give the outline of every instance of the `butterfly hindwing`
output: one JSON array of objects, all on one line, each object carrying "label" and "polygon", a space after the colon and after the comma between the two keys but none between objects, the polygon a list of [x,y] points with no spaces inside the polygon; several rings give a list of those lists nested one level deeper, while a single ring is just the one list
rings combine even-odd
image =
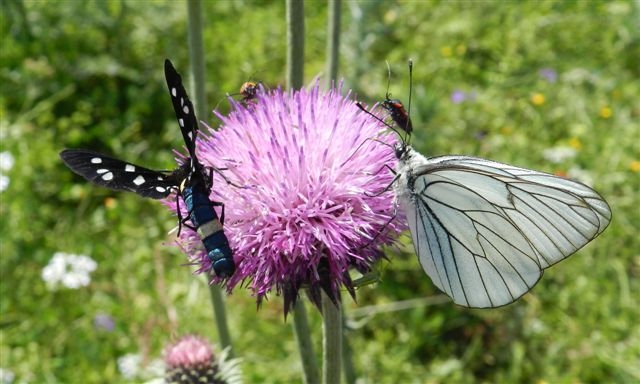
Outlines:
[{"label": "butterfly hindwing", "polygon": [[142,196],[155,199],[161,199],[167,197],[175,188],[176,181],[172,180],[171,175],[149,169],[89,150],[73,149],[68,149],[61,152],[60,156],[66,165],[77,174],[98,185],[114,190],[120,190],[134,192]]},{"label": "butterfly hindwing", "polygon": [[439,288],[453,298],[457,304],[470,307],[495,307],[511,303],[531,289],[541,276],[544,269],[568,257],[601,233],[611,221],[610,208],[601,196],[583,184],[556,176],[482,159],[463,156],[448,156],[426,159],[413,151],[412,168],[406,178],[410,201],[400,195],[400,201],[405,207],[416,252],[425,271]]}]

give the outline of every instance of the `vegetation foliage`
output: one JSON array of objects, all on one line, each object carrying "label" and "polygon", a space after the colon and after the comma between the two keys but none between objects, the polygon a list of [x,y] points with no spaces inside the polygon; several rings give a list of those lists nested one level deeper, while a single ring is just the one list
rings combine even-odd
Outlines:
[{"label": "vegetation foliage", "polygon": [[[348,333],[357,375],[369,382],[634,382],[640,380],[639,276],[640,272],[640,109],[638,4],[630,1],[592,2],[343,2],[340,74],[361,101],[374,102],[385,97],[388,61],[392,69],[390,90],[394,97],[409,101],[408,57],[414,60],[411,112],[415,133],[412,144],[424,154],[464,153],[574,177],[592,184],[611,204],[614,221],[600,238],[546,273],[537,288],[516,303],[496,310],[468,310],[446,301],[420,301],[400,310],[405,300],[439,295],[414,256],[409,238],[403,238],[380,267],[381,282],[359,289],[357,304],[345,298]],[[173,151],[182,145],[164,83],[162,63],[167,56],[185,74],[189,69],[186,29],[186,5],[182,2],[93,1],[73,2],[3,0],[2,5],[1,41],[0,152],[11,152],[16,164],[4,173],[11,182],[0,194],[1,312],[0,368],[14,372],[17,382],[122,382],[116,359],[128,353],[141,354],[147,362],[160,356],[163,345],[180,334],[199,333],[216,340],[206,283],[194,275],[167,233],[177,222],[159,203],[89,185],[64,167],[57,153],[68,146],[90,148],[157,169],[174,167]],[[211,108],[228,109],[225,94],[237,92],[243,81],[258,80],[271,87],[284,83],[285,45],[284,2],[264,1],[204,2],[208,100]],[[240,289],[226,299],[236,355],[242,358],[246,382],[299,382],[301,370],[290,325],[283,321],[281,298],[273,297],[256,312],[254,299]],[[89,255],[99,263],[89,287],[49,290],[40,274],[56,251]],[[306,81],[311,84],[324,68],[326,9],[324,2],[306,3]],[[574,155],[554,163],[544,154],[557,147],[572,148]],[[96,328],[93,318],[102,313],[116,320],[113,330]],[[309,317],[319,339],[320,315],[314,310]],[[216,125],[212,114],[200,118]]]}]

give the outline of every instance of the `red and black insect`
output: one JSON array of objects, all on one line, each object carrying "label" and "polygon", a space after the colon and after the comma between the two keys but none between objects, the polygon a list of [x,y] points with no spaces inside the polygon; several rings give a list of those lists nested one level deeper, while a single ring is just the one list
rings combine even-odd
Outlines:
[{"label": "red and black insect", "polygon": [[[389,83],[386,92],[385,99],[382,103],[382,107],[388,111],[392,119],[397,125],[401,129],[408,134],[411,134],[412,130],[412,123],[409,114],[400,100],[396,99],[391,99],[388,91]],[[411,59],[408,61],[409,67],[410,85],[409,98],[409,109],[410,111],[412,80],[412,71],[413,63]],[[391,72],[389,66],[389,80],[390,82]]]},{"label": "red and black insect", "polygon": [[382,107],[388,111],[393,121],[397,124],[399,128],[409,134],[412,132],[412,123],[410,118],[401,101],[397,99],[389,99],[390,94],[386,93],[385,99],[382,103]]},{"label": "red and black insect", "polygon": [[[391,95],[388,91],[389,85],[388,83],[385,99],[381,104],[384,109],[389,112],[390,117],[399,128],[407,134],[410,135],[413,128],[409,113],[404,107],[403,103],[398,99],[391,99]],[[368,111],[358,102],[356,104],[360,109],[369,114],[370,114],[393,130],[397,132],[392,126],[381,120],[377,116],[373,115]],[[412,64],[413,66],[412,60],[409,60],[410,81],[409,104],[409,111],[410,109],[411,100]],[[389,67],[389,81],[390,83],[391,72]]]}]

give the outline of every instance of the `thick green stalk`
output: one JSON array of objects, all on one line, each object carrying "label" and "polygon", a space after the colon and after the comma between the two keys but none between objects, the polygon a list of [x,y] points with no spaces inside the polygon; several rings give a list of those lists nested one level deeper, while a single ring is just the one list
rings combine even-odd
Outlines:
[{"label": "thick green stalk", "polygon": [[[301,88],[303,84],[304,68],[304,4],[302,0],[286,0],[286,7],[287,41],[287,64],[286,85],[288,89],[297,89]],[[304,383],[311,384],[319,383],[319,376],[312,344],[310,336],[311,334],[308,323],[306,312],[302,301],[299,299],[293,308],[293,326],[301,358],[304,375]]]},{"label": "thick green stalk", "polygon": [[323,384],[339,384],[341,377],[342,333],[342,315],[339,306],[341,304],[335,305],[323,290],[322,295],[323,333]]},{"label": "thick green stalk", "polygon": [[[340,44],[341,18],[341,0],[329,0],[328,18],[327,27],[327,49],[326,54],[327,58],[326,75],[326,88],[329,89],[334,83],[338,76]],[[347,384],[354,384],[356,379],[355,370],[351,356],[351,349],[343,329],[342,332],[342,367],[345,373],[345,380]],[[344,311],[344,307],[340,305],[341,328],[345,317]],[[325,348],[322,354],[326,356],[329,353]],[[323,348],[329,345],[325,341]],[[329,336],[325,332],[325,339]],[[323,299],[323,304],[327,301]]]},{"label": "thick green stalk", "polygon": [[352,350],[348,341],[348,337],[349,333],[347,328],[345,326],[346,318],[345,311],[345,307],[341,305],[342,327],[342,368],[344,372],[345,384],[355,384],[357,378],[354,365],[353,364],[352,354]]},{"label": "thick green stalk", "polygon": [[[187,0],[188,9],[189,47],[190,58],[193,75],[193,82],[195,86],[195,106],[197,114],[201,119],[206,119],[207,113],[207,104],[205,90],[205,65],[202,32],[203,27],[202,16],[202,0]],[[210,292],[219,339],[222,348],[231,347],[231,339],[227,323],[226,314],[226,310],[222,291],[218,285],[209,285]],[[229,355],[233,357],[232,348]]]},{"label": "thick green stalk", "polygon": [[203,26],[202,15],[202,0],[187,0],[188,10],[189,53],[193,77],[193,81],[195,88],[195,105],[197,116],[203,120],[207,120],[208,111],[205,88],[205,70],[204,49],[202,33]]},{"label": "thick green stalk", "polygon": [[287,31],[287,69],[286,86],[290,89],[295,89],[303,87],[304,71],[304,2],[301,0],[286,0],[286,7]]},{"label": "thick green stalk", "polygon": [[327,32],[327,50],[326,85],[327,89],[331,87],[333,81],[337,78],[339,63],[339,55],[341,8],[341,0],[329,0]]},{"label": "thick green stalk", "polygon": [[312,343],[310,337],[311,333],[304,304],[301,300],[297,300],[296,304],[293,307],[293,321],[294,333],[296,337],[301,358],[304,377],[304,383],[309,384],[315,384],[319,383],[319,375]]}]

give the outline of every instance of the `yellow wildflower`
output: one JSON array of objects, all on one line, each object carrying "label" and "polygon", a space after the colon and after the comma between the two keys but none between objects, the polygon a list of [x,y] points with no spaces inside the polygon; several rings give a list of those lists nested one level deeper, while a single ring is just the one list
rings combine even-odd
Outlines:
[{"label": "yellow wildflower", "polygon": [[464,44],[460,44],[456,46],[456,53],[461,56],[465,54],[467,49],[465,45]]},{"label": "yellow wildflower", "polygon": [[512,132],[513,131],[511,127],[509,126],[505,126],[501,128],[501,134],[505,136],[509,136]]},{"label": "yellow wildflower", "polygon": [[113,209],[113,208],[117,207],[118,203],[116,199],[111,197],[108,197],[104,199],[104,204],[107,209]]},{"label": "yellow wildflower", "polygon": [[611,108],[607,106],[604,106],[600,108],[599,114],[601,118],[607,119],[611,117],[613,113],[613,112]]},{"label": "yellow wildflower", "polygon": [[574,150],[579,150],[582,148],[582,144],[580,140],[581,139],[575,138],[577,137],[572,137],[569,141],[568,143],[570,147],[576,149]]},{"label": "yellow wildflower", "polygon": [[632,171],[638,173],[636,172],[640,172],[640,161],[636,160],[634,160],[630,162],[629,167],[631,170]]},{"label": "yellow wildflower", "polygon": [[453,52],[451,47],[449,46],[443,46],[445,47],[441,47],[440,51],[442,56],[445,57],[451,57]]},{"label": "yellow wildflower", "polygon": [[535,93],[531,95],[530,99],[531,103],[537,106],[543,105],[545,102],[545,97],[543,94],[539,93]]}]

